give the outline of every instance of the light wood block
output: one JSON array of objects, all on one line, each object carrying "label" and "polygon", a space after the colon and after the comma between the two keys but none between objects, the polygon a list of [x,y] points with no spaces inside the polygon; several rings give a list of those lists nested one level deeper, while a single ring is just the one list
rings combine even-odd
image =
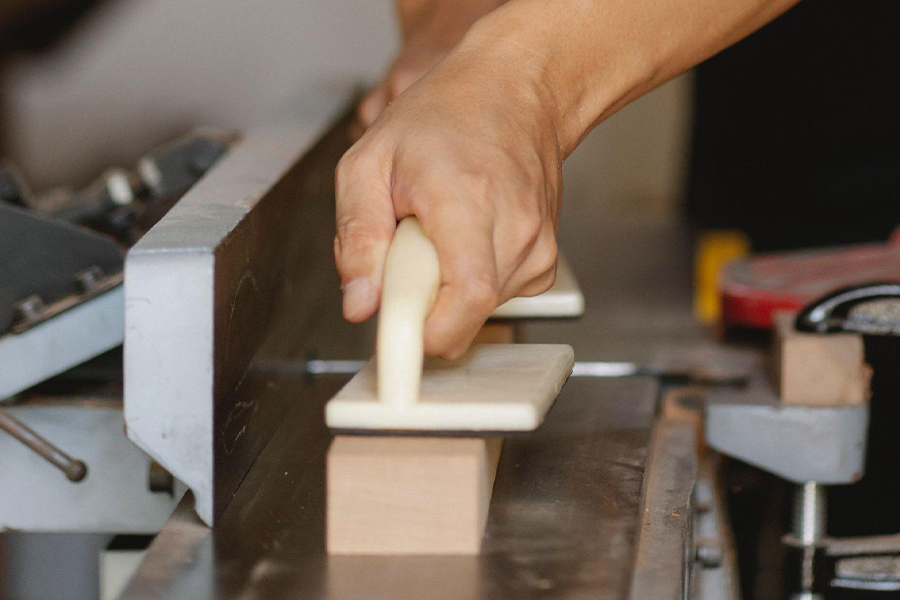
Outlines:
[{"label": "light wood block", "polygon": [[424,554],[477,554],[480,549],[503,438],[473,438],[336,436],[327,454],[327,487],[326,541],[328,554],[377,555]]},{"label": "light wood block", "polygon": [[872,370],[865,363],[863,341],[860,335],[848,333],[825,335],[797,332],[793,326],[795,313],[783,312],[775,314],[775,327],[773,361],[773,375],[776,388],[783,403],[794,405],[858,405],[866,402],[870,394],[869,384]]},{"label": "light wood block", "polygon": [[483,325],[473,340],[472,344],[496,343],[501,344],[516,343],[516,329],[513,323],[505,321],[493,322],[489,321]]}]

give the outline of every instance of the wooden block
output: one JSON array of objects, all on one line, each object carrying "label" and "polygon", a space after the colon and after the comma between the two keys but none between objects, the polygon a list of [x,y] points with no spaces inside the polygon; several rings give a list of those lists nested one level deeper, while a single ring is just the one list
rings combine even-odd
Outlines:
[{"label": "wooden block", "polygon": [[328,554],[383,555],[418,554],[477,554],[480,548],[503,438],[460,438],[361,436],[336,436],[327,454],[327,487],[326,541]]},{"label": "wooden block", "polygon": [[489,322],[485,323],[476,335],[472,343],[494,343],[507,344],[516,342],[516,334],[515,325],[510,322]]},{"label": "wooden block", "polygon": [[871,370],[865,363],[862,337],[856,334],[846,333],[823,335],[797,332],[794,328],[795,313],[781,312],[775,315],[773,366],[774,383],[783,404],[800,405],[857,405],[865,403],[870,393],[869,386]]}]

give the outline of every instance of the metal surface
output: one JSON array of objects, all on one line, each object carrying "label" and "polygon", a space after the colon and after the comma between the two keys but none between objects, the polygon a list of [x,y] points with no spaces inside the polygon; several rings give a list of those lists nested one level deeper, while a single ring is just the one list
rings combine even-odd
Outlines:
[{"label": "metal surface", "polygon": [[0,428],[16,439],[62,472],[71,482],[78,482],[84,479],[87,473],[87,468],[84,462],[78,459],[74,459],[65,452],[12,415],[8,410],[0,408]]},{"label": "metal surface", "polygon": [[794,537],[803,545],[814,546],[825,536],[826,518],[826,498],[824,486],[814,482],[806,482],[795,489],[794,505],[792,511],[792,529]]},{"label": "metal surface", "polygon": [[[573,366],[571,377],[606,378],[633,377],[655,377],[692,385],[712,385],[741,386],[747,382],[747,371],[739,369],[723,369],[711,370],[703,366],[685,369],[671,368],[664,365],[643,365],[632,362],[598,361],[576,361]],[[304,369],[309,375],[353,375],[360,371],[367,361],[311,359],[304,363],[285,363],[278,365],[271,365],[273,369],[300,371]]]},{"label": "metal surface", "polygon": [[900,554],[900,533],[895,534],[839,538],[826,538],[822,543],[825,549],[826,554],[830,556],[847,556],[869,554]]},{"label": "metal surface", "polygon": [[550,593],[569,598],[624,598],[629,590],[640,506],[640,494],[657,387],[652,380],[634,379],[596,382],[571,381],[543,427],[530,438],[506,440],[498,471],[482,554],[476,557],[328,557],[324,551],[324,453],[329,441],[321,416],[322,405],[337,385],[306,389],[213,530],[205,530],[184,501],[153,545],[123,598],[370,598],[453,598],[542,597]]},{"label": "metal surface", "polygon": [[321,213],[333,210],[317,193],[303,193],[304,157],[350,98],[349,94],[333,94],[309,105],[302,115],[271,128],[248,133],[128,254],[126,268],[125,412],[129,438],[193,490],[198,513],[208,525],[220,514],[281,419],[291,397],[282,395],[262,402],[250,366],[253,358],[290,356],[303,341],[301,330],[280,330],[276,319],[293,309],[307,312],[330,281],[314,279],[325,248],[330,247],[331,231],[318,225],[327,221]]},{"label": "metal surface", "polygon": [[643,492],[641,523],[634,566],[634,572],[630,595],[631,600],[683,600],[689,597],[691,590],[690,566],[694,559],[692,508],[693,489],[697,476],[696,440],[691,422],[669,419],[659,419],[654,429]]},{"label": "metal surface", "polygon": [[148,485],[150,460],[124,437],[121,404],[112,400],[88,398],[53,402],[30,400],[7,409],[17,419],[90,465],[86,478],[74,485],[40,457],[10,436],[0,434],[0,530],[8,528],[36,532],[135,533],[147,534],[159,531],[176,504],[176,498],[167,493],[152,493]]},{"label": "metal surface", "polygon": [[124,338],[124,289],[119,286],[58,314],[54,317],[19,334],[10,334],[0,337],[0,399],[5,399],[121,344]]},{"label": "metal surface", "polygon": [[796,327],[798,331],[806,331],[822,333],[837,332],[850,332],[873,336],[889,336],[900,337],[900,283],[872,283],[867,285],[858,285],[836,291],[804,308],[796,317]]},{"label": "metal surface", "polygon": [[717,390],[709,394],[706,410],[705,431],[707,443],[718,451],[766,470],[795,483],[817,482],[827,484],[851,483],[858,480],[863,476],[869,411],[868,405],[847,407],[813,407],[781,405],[767,383],[755,381],[747,391]]},{"label": "metal surface", "polygon": [[0,333],[4,333],[12,327],[15,317],[14,304],[31,296],[39,296],[45,305],[78,292],[76,275],[92,267],[99,267],[106,275],[121,272],[123,262],[121,252],[113,240],[84,228],[43,217],[23,209],[0,203],[0,263]]},{"label": "metal surface", "polygon": [[861,557],[840,559],[835,566],[835,577],[831,580],[831,585],[838,588],[873,591],[900,591],[900,557],[894,556],[886,556],[882,557]]},{"label": "metal surface", "polygon": [[695,566],[692,570],[692,582],[691,597],[700,600],[739,600],[741,596],[737,562],[737,551],[730,521],[724,481],[719,456],[713,453],[707,453],[699,459],[697,482],[694,491],[694,528]]},{"label": "metal surface", "polygon": [[800,542],[800,547],[792,547],[800,553],[799,560],[799,590],[790,596],[796,600],[809,600],[822,597],[823,583],[817,575],[818,557],[818,545],[826,534],[826,517],[827,519],[825,487],[813,481],[810,481],[796,487],[792,515],[792,530],[793,538]]}]

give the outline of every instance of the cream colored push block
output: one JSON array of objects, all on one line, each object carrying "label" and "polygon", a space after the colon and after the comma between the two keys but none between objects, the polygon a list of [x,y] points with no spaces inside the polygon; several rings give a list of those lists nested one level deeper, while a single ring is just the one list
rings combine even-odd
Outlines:
[{"label": "cream colored push block", "polygon": [[482,344],[471,348],[460,360],[426,359],[417,399],[407,404],[382,402],[376,392],[378,377],[376,373],[377,357],[369,362],[326,406],[326,423],[331,429],[415,432],[470,432],[478,434],[489,432],[524,432],[534,430],[541,424],[572,370],[574,357],[571,347],[563,345],[527,344]]},{"label": "cream colored push block", "polygon": [[530,432],[538,427],[570,374],[575,362],[571,346],[551,344],[476,344],[459,360],[430,359],[423,362],[423,327],[438,289],[440,278],[436,252],[415,218],[406,218],[399,224],[387,257],[378,326],[376,355],[326,406],[326,423],[331,429],[356,430],[447,432]]},{"label": "cream colored push block", "polygon": [[[571,347],[564,345],[476,344],[459,360],[423,359],[423,326],[439,288],[440,276],[436,252],[415,218],[406,218],[398,226],[386,262],[375,357],[326,405],[326,423],[331,429],[371,435],[337,435],[328,453],[326,537],[329,554],[471,554],[479,552],[503,439],[489,436],[537,429],[573,369],[574,357]],[[460,437],[432,437],[453,434]]]},{"label": "cream colored push block", "polygon": [[514,297],[495,309],[492,315],[492,319],[544,319],[548,318],[557,319],[561,318],[566,319],[577,318],[583,316],[585,305],[584,297],[573,271],[564,256],[560,254],[557,263],[556,279],[552,287],[544,293],[530,297]]},{"label": "cream colored push block", "polygon": [[327,457],[327,549],[330,554],[477,554],[480,548],[502,443],[500,438],[445,438],[337,436]]},{"label": "cream colored push block", "polygon": [[864,359],[864,349],[861,334],[843,333],[823,335],[811,333],[797,332],[794,327],[795,313],[782,312],[775,315],[774,358],[772,367],[776,388],[783,404],[796,405],[858,405],[866,402],[870,394],[869,386],[871,371]]}]

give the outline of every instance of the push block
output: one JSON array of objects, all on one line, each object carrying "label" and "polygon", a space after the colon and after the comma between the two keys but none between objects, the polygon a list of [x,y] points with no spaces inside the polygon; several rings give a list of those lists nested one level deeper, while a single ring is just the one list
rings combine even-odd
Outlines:
[{"label": "push block", "polygon": [[794,328],[795,313],[782,312],[775,315],[773,375],[777,392],[783,404],[796,405],[851,406],[864,404],[868,399],[871,370],[865,362],[862,336],[853,333],[819,334],[799,332]]},{"label": "push block", "polygon": [[456,554],[475,555],[480,550],[503,438],[462,438],[363,436],[336,436],[327,454],[327,484],[326,541],[328,553],[348,555]]}]

